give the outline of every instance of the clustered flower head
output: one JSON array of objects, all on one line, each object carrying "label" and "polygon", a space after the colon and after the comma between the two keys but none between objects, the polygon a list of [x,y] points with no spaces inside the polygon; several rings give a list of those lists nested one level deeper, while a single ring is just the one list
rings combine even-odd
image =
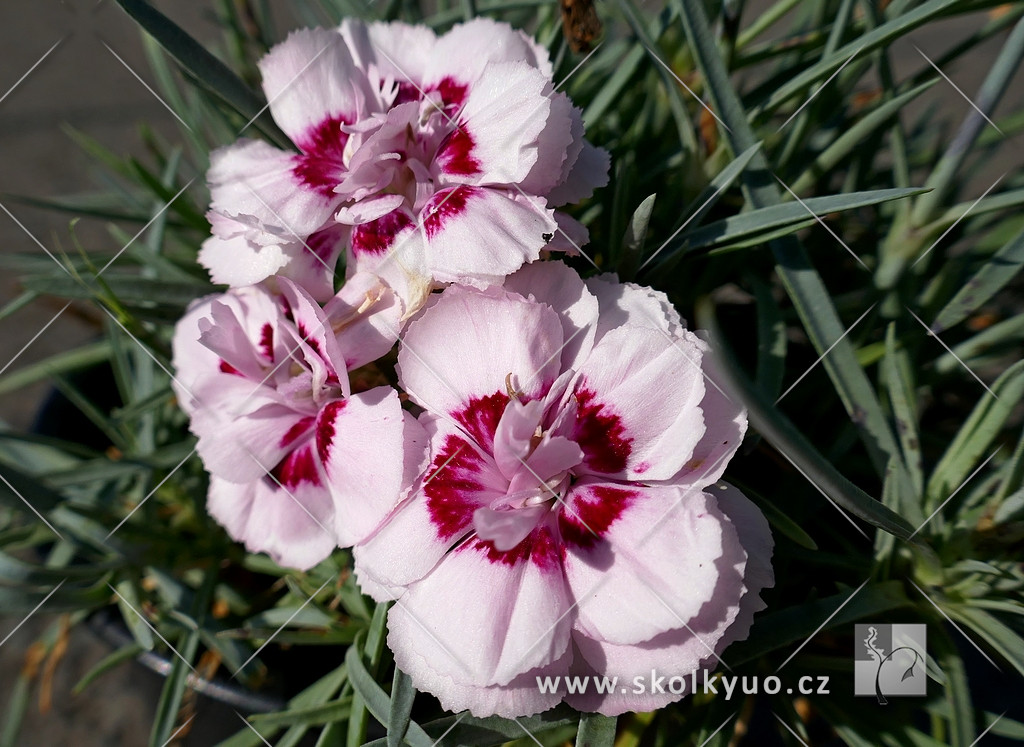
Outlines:
[{"label": "clustered flower head", "polygon": [[227,292],[198,301],[178,324],[174,341],[175,385],[211,480],[206,507],[233,538],[287,566],[310,569],[338,547],[352,547],[357,578],[365,593],[391,606],[388,641],[398,666],[449,709],[514,717],[540,712],[564,699],[578,709],[611,714],[662,707],[684,693],[544,692],[537,677],[600,675],[628,681],[657,669],[674,675],[714,666],[724,646],[747,635],[763,589],[772,585],[770,530],[762,515],[739,491],[719,480],[745,433],[746,412],[723,391],[711,345],[686,327],[664,294],[605,275],[585,279],[544,252],[578,250],[587,230],[555,207],[584,199],[607,181],[608,155],[585,141],[579,109],[554,88],[547,53],[524,34],[492,21],[475,20],[439,36],[424,27],[347,21],[338,29],[296,31],[259,64],[271,112],[297,149],[285,152],[259,140],[244,140],[213,153],[210,171],[212,233],[199,259]]},{"label": "clustered flower head", "polygon": [[553,207],[580,200],[607,182],[608,156],[584,140],[581,114],[563,93],[554,91],[547,53],[523,33],[489,20],[476,19],[439,37],[423,26],[346,21],[338,28],[295,31],[260,62],[264,88],[274,120],[295,144],[296,151],[282,151],[260,140],[243,140],[212,153],[210,173],[212,237],[205,242],[199,258],[216,282],[242,286],[278,276],[299,281],[320,301],[331,296],[337,261],[344,254],[347,275],[368,269],[387,279],[411,316],[436,286],[448,283],[495,284],[546,249],[570,249],[586,240],[586,229]]}]

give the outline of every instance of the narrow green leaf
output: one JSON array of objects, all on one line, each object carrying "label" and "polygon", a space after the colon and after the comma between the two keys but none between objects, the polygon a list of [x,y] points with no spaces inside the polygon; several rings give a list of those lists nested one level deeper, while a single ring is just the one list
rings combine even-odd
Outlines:
[{"label": "narrow green leaf", "polygon": [[965,363],[973,370],[978,361],[985,360],[987,356],[999,356],[1011,351],[1013,346],[1018,344],[1024,337],[1024,315],[1016,315],[995,324],[979,333],[952,347],[952,353],[946,352],[934,362],[935,371],[945,375],[962,370]]},{"label": "narrow green leaf", "polygon": [[97,140],[84,132],[78,130],[65,122],[62,126],[63,131],[69,137],[90,157],[105,166],[112,172],[128,179],[132,180],[132,173],[130,168],[122,157],[109,149]]},{"label": "narrow green leaf", "polygon": [[921,225],[929,220],[957,181],[957,175],[966,159],[972,152],[972,147],[981,131],[990,126],[988,118],[998,104],[1014,76],[1018,72],[1024,53],[1024,19],[1015,25],[977,93],[971,96],[972,106],[939,162],[932,171],[925,185],[931,192],[917,201],[912,217],[913,225]]},{"label": "narrow green leaf", "polygon": [[[358,641],[348,648],[345,659],[351,681],[356,692],[362,699],[367,710],[382,724],[387,724],[391,708],[390,698],[370,674],[362,660]],[[411,721],[405,736],[406,742],[413,747],[433,747],[434,742],[419,725]],[[383,740],[383,744],[387,745],[387,740]]]},{"label": "narrow green leaf", "polygon": [[40,295],[33,291],[25,291],[18,296],[7,303],[0,309],[0,320],[3,320],[16,313],[30,304]]},{"label": "narrow green leaf", "polygon": [[[737,156],[717,174],[692,203],[676,232],[680,232],[688,226],[697,227],[748,165],[753,157],[761,149],[761,143],[756,143]],[[656,269],[673,264],[669,255],[673,253],[670,248],[677,239],[677,235],[672,235],[656,250],[647,259],[641,269],[660,257]]]},{"label": "narrow green leaf", "polygon": [[614,104],[634,75],[640,63],[645,58],[645,49],[640,45],[631,45],[628,50],[611,75],[594,97],[584,111],[583,120],[586,124],[591,126],[600,121],[608,109]]},{"label": "narrow green leaf", "polygon": [[861,55],[885,45],[940,15],[945,11],[959,4],[961,0],[929,0],[906,13],[897,16],[880,26],[842,46],[833,54],[791,77],[773,91],[751,114],[755,117],[774,110],[781,104],[794,96],[807,95],[809,87],[829,76],[856,54]]},{"label": "narrow green leaf", "polygon": [[[820,113],[823,106],[832,106],[827,100],[830,92],[826,92],[825,96],[806,100],[806,106],[802,104],[792,112],[786,121],[784,137],[785,141],[776,151],[774,163],[778,171],[787,171],[790,163],[796,155],[806,153],[806,146],[809,135],[813,134],[820,121],[826,116]],[[851,20],[856,0],[840,0],[839,5],[831,14],[831,24],[825,44],[819,56],[821,60],[830,58],[845,35]],[[847,85],[842,77],[834,82],[834,88],[831,92],[832,96],[845,95]],[[845,78],[855,80],[861,76],[855,67],[848,69]]]},{"label": "narrow green leaf", "polygon": [[915,524],[924,518],[918,507],[923,491],[923,469],[915,390],[910,362],[905,352],[897,346],[895,324],[891,323],[887,329],[885,341],[885,355],[882,362],[882,374],[889,398],[903,454],[903,464],[906,468],[912,494],[903,494],[897,509]]},{"label": "narrow green leaf", "polygon": [[[892,163],[891,170],[893,186],[902,187],[911,187],[911,170],[907,136],[901,118],[896,117],[889,129],[889,147]],[[886,47],[878,50],[872,54],[881,86],[881,95],[882,107],[894,99],[899,88],[893,66],[891,50]],[[885,9],[873,3],[862,3],[865,21],[868,29],[877,28],[885,19]],[[895,204],[894,222],[908,222],[914,205],[910,202],[903,202]]]},{"label": "narrow green leaf", "polygon": [[940,217],[923,227],[921,231],[929,236],[937,236],[969,215],[974,218],[1003,210],[1011,210],[1024,206],[1024,189],[1014,189],[994,194],[990,194],[979,200],[975,198],[949,207]]},{"label": "narrow green leaf", "polygon": [[[380,602],[375,608],[368,632],[364,639],[358,636],[348,651],[349,655],[354,652],[359,661],[360,674],[364,673],[375,686],[371,688],[365,679],[361,681],[375,698],[379,686],[373,679],[371,672],[375,672],[381,656],[386,635],[386,626],[388,605]],[[365,741],[368,712],[373,714],[382,724],[386,724],[390,705],[389,699],[383,716],[366,702],[362,689],[356,683],[356,676],[349,662],[349,670],[356,692],[353,698],[351,715],[348,726],[348,747],[356,747]],[[357,645],[358,640],[365,641],[365,648]],[[379,699],[375,705],[380,709],[381,703]],[[367,663],[362,662],[365,656]]]},{"label": "narrow green leaf", "polygon": [[258,733],[248,726],[243,726],[240,730],[230,737],[218,743],[216,747],[265,747],[267,739],[272,739],[278,730],[268,728],[264,733]]},{"label": "narrow green leaf", "polygon": [[819,548],[813,538],[795,521],[782,511],[775,501],[766,498],[752,486],[737,479],[731,480],[751,501],[755,503],[765,516],[771,526],[796,544],[809,550],[815,551]]},{"label": "narrow green leaf", "polygon": [[274,728],[299,726],[308,727],[345,720],[350,716],[351,702],[347,699],[341,699],[327,703],[265,714],[254,714],[249,719],[251,723],[263,732],[267,729]]},{"label": "narrow green leaf", "polygon": [[95,298],[107,291],[112,292],[126,308],[162,304],[182,309],[199,296],[212,290],[211,286],[195,282],[183,282],[154,278],[147,278],[125,273],[112,272],[103,274],[104,289],[89,280],[79,282],[65,275],[30,276],[23,279],[25,287],[42,294],[68,298]]},{"label": "narrow green leaf", "polygon": [[117,594],[117,603],[126,624],[138,645],[147,651],[153,650],[155,643],[154,635],[147,621],[140,617],[142,606],[135,583],[131,580],[126,579],[117,583],[115,587]]},{"label": "narrow green leaf", "polygon": [[[523,737],[525,731],[539,737],[544,733],[570,726],[575,727],[580,717],[578,713],[563,704],[538,716],[518,718],[514,720],[496,717],[477,718],[464,713],[435,720],[423,725],[422,730],[433,740],[444,738],[444,744],[461,745],[473,745],[477,747],[498,746]],[[387,747],[386,738],[367,743],[364,747]]]},{"label": "narrow green leaf", "polygon": [[[899,489],[900,485],[899,470],[901,466],[896,459],[891,459],[883,479],[882,494],[882,505],[898,513],[901,498]],[[883,561],[890,555],[895,544],[893,535],[886,532],[876,532],[874,543],[874,553],[876,561]]]},{"label": "narrow green leaf", "polygon": [[650,58],[650,63],[660,77],[667,96],[669,108],[675,121],[681,147],[688,152],[696,152],[698,148],[693,119],[688,113],[687,100],[683,98],[680,85],[673,72],[666,68],[661,55],[658,54],[657,35],[650,32],[645,25],[643,15],[632,0],[617,0],[618,5],[639,42]]},{"label": "narrow green leaf", "polygon": [[[847,412],[856,426],[877,471],[883,473],[890,457],[900,452],[883,413],[875,391],[857,360],[831,298],[820,276],[811,265],[805,251],[796,237],[785,237],[770,242],[778,273],[816,350],[824,355],[823,364]],[[754,145],[756,141],[745,111],[714,41],[701,0],[673,0],[680,9],[680,15],[691,49],[704,76],[713,105],[727,128],[724,135],[734,153],[740,153]],[[754,209],[766,208],[781,203],[781,194],[764,156],[757,152],[743,175],[744,196]]]},{"label": "narrow green leaf", "polygon": [[951,731],[950,747],[971,747],[975,739],[974,728],[974,711],[971,703],[970,688],[963,661],[955,645],[948,638],[944,631],[940,631],[937,635],[929,637],[929,647],[933,649],[937,658],[937,663],[947,680],[944,690],[945,697],[950,709],[950,717],[948,721]]},{"label": "narrow green leaf", "polygon": [[172,654],[170,670],[165,680],[157,706],[149,742],[150,747],[162,747],[170,740],[175,730],[180,727],[178,716],[188,680],[188,675],[192,671],[186,661],[192,661],[197,653],[199,641],[198,631],[189,631],[177,647],[180,657]]},{"label": "narrow green leaf", "polygon": [[91,683],[107,672],[126,662],[134,660],[138,655],[142,653],[145,649],[137,643],[131,643],[117,649],[100,660],[72,687],[72,694],[77,695],[84,691]]},{"label": "narrow green leaf", "polygon": [[982,731],[987,731],[987,733],[1008,738],[1019,742],[1024,741],[1024,723],[1015,720],[1004,715],[996,714],[985,712],[983,715],[984,720]]},{"label": "narrow green leaf", "polygon": [[708,299],[701,299],[696,306],[698,325],[710,331],[719,354],[720,366],[730,392],[739,397],[746,407],[751,425],[782,454],[789,458],[811,483],[826,494],[838,505],[857,517],[904,540],[911,541],[915,530],[905,519],[880,503],[852,483],[821,455],[798,429],[749,380],[739,367],[718,326],[711,303]]},{"label": "narrow green leaf", "polygon": [[707,250],[708,256],[713,257],[722,256],[743,249],[755,247],[761,248],[766,244],[770,244],[777,239],[793,236],[804,229],[815,226],[817,222],[814,218],[809,216],[807,220],[786,224],[777,228],[770,230],[763,234],[758,234],[739,239]]},{"label": "narrow green leaf", "polygon": [[299,604],[291,604],[286,606],[273,608],[248,618],[245,623],[245,627],[258,628],[267,628],[274,631],[284,625],[297,628],[316,627],[331,627],[334,623],[334,619],[319,608],[309,604],[301,608]]},{"label": "narrow green leaf", "polygon": [[[322,677],[290,700],[287,709],[278,713],[254,715],[251,720],[254,724],[258,723],[260,733],[269,739],[282,727],[275,725],[274,718],[291,714],[285,718],[286,725],[294,717],[295,724],[276,742],[275,747],[284,747],[290,743],[297,744],[311,725],[317,723],[337,724],[336,717],[344,719],[350,715],[351,703],[350,699],[341,699],[329,703],[347,681],[347,666],[343,663],[335,669]],[[247,735],[255,735],[250,728],[245,729],[220,747],[247,747]]]},{"label": "narrow green leaf", "polygon": [[265,102],[222,62],[165,15],[143,0],[117,0],[118,4],[197,80],[243,116],[247,121],[254,118],[256,126],[280,146],[287,146],[290,142],[269,115]]},{"label": "narrow green leaf", "polygon": [[1013,239],[998,250],[940,311],[932,325],[932,329],[937,333],[950,328],[962,321],[990,299],[1001,289],[1014,278],[1024,264],[1024,231],[1020,231]]},{"label": "narrow green leaf", "polygon": [[204,122],[201,111],[191,104],[193,97],[186,98],[179,86],[169,63],[171,59],[152,36],[147,34],[142,37],[144,53],[155,78],[158,89],[172,110],[176,112],[187,125],[178,128],[182,137],[187,139],[194,154],[199,154],[204,160],[207,155],[209,148],[203,141],[201,134]]},{"label": "narrow green leaf", "polygon": [[200,642],[199,628],[204,622],[218,574],[215,569],[208,569],[205,573],[201,586],[195,594],[190,611],[190,617],[196,621],[197,628],[189,630],[177,641],[176,654],[171,657],[171,667],[162,689],[150,735],[149,747],[164,747],[179,726],[178,717],[189,676],[194,671],[190,663],[195,660]]},{"label": "narrow green leaf", "polygon": [[387,737],[388,747],[400,747],[403,743],[410,724],[412,709],[416,694],[411,678],[396,666],[393,679],[391,694],[391,704],[387,724],[388,733]]},{"label": "narrow green leaf", "polygon": [[67,580],[73,580],[78,583],[97,583],[102,575],[119,566],[105,563],[94,563],[86,565],[68,565],[53,567],[30,563],[0,552],[0,580],[12,584],[52,587],[56,583]]},{"label": "narrow green leaf", "polygon": [[[4,195],[4,197],[25,204],[49,210],[68,213],[78,216],[88,216],[101,219],[122,221],[143,224],[149,221],[151,217],[140,204],[138,209],[132,209],[132,204],[127,204],[123,194],[116,192],[92,192],[92,193],[45,197],[17,195]],[[179,220],[170,220],[171,225],[178,226],[185,225]]]},{"label": "narrow green leaf", "polygon": [[344,744],[344,732],[345,726],[340,722],[336,722],[325,725],[314,747],[339,747]]},{"label": "narrow green leaf", "polygon": [[911,101],[934,85],[937,81],[931,80],[882,103],[867,113],[836,138],[822,151],[790,186],[794,193],[800,195],[812,187],[814,183],[833,170],[842,160],[857,150],[868,139],[885,126]]},{"label": "narrow green leaf", "polygon": [[55,389],[62,395],[98,429],[109,439],[112,444],[124,452],[132,451],[134,434],[128,429],[119,426],[111,421],[106,412],[94,403],[70,380],[62,375],[52,375],[51,381]]},{"label": "narrow green leaf", "polygon": [[110,601],[110,591],[105,582],[87,588],[75,587],[70,584],[62,584],[56,591],[38,592],[21,589],[12,589],[0,585],[0,608],[7,614],[27,613],[32,611],[40,604],[46,613],[62,612],[79,612],[107,605]]},{"label": "narrow green leaf", "polygon": [[968,476],[988,453],[995,438],[1020,400],[1024,397],[1024,361],[1019,361],[1004,372],[981,398],[937,464],[928,483],[927,490],[928,505],[932,508],[947,499],[952,492],[959,488]]},{"label": "narrow green leaf", "polygon": [[920,194],[921,190],[916,188],[902,189],[896,188],[808,198],[802,204],[791,202],[773,205],[726,218],[682,234],[667,247],[668,255],[687,244],[690,250],[719,245],[742,238],[757,237],[779,227],[804,221],[815,216],[823,218],[831,214],[865,207]]},{"label": "narrow green leaf", "polygon": [[365,651],[371,671],[375,671],[380,661],[387,637],[387,622],[389,603],[378,603],[375,608],[366,639]]},{"label": "narrow green leaf", "polygon": [[801,0],[779,0],[770,5],[764,12],[760,13],[752,21],[749,27],[744,30],[738,37],[736,45],[737,49],[741,49],[747,46],[803,1]]},{"label": "narrow green leaf", "polygon": [[966,625],[980,637],[1020,674],[1024,677],[1024,639],[1011,628],[989,613],[974,607],[950,604],[944,608],[950,617]]},{"label": "narrow green leaf", "polygon": [[775,400],[779,396],[785,372],[785,361],[787,346],[787,331],[781,310],[772,296],[770,287],[763,281],[758,278],[753,281],[757,308],[758,348],[755,381],[759,390],[768,398]]},{"label": "narrow green leaf", "polygon": [[12,392],[41,380],[47,379],[57,374],[68,373],[88,367],[109,359],[111,352],[110,341],[103,340],[56,354],[40,362],[28,365],[0,376],[0,395]]},{"label": "narrow green leaf", "polygon": [[748,640],[737,643],[729,647],[727,656],[730,666],[734,667],[770,652],[807,639],[827,619],[835,613],[824,630],[840,628],[860,619],[871,618],[911,604],[905,595],[902,582],[895,580],[876,583],[869,583],[851,596],[852,588],[828,597],[807,602],[773,612],[762,613],[755,624],[754,633]]},{"label": "narrow green leaf", "polygon": [[612,747],[615,741],[617,718],[595,713],[591,714],[583,714],[580,720],[576,743],[576,747]]},{"label": "narrow green leaf", "polygon": [[633,213],[623,238],[623,249],[625,253],[636,254],[642,252],[647,233],[650,220],[657,194],[651,194],[643,200]]},{"label": "narrow green leaf", "polygon": [[46,486],[36,479],[7,464],[1,464],[0,469],[0,499],[0,504],[21,511],[28,513],[33,509],[45,515],[54,509],[63,502],[63,498],[57,493]]},{"label": "narrow green leaf", "polygon": [[1010,516],[1016,516],[1024,505],[1024,461],[1024,434],[1022,434],[1012,456],[1005,469],[1005,473],[995,497],[998,507],[993,517],[993,521],[997,523],[1008,520]]},{"label": "narrow green leaf", "polygon": [[29,707],[31,699],[31,690],[32,680],[21,670],[13,680],[13,684],[9,692],[6,711],[2,727],[0,727],[0,747],[16,747],[20,744],[19,735],[24,717]]}]

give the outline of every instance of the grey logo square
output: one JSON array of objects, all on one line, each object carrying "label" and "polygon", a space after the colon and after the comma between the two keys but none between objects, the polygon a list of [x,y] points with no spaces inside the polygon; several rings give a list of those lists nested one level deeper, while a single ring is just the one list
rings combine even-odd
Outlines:
[{"label": "grey logo square", "polygon": [[854,695],[859,696],[875,696],[882,705],[887,704],[887,697],[926,696],[927,677],[925,670],[926,628],[925,624],[857,624],[855,628],[854,668],[855,672]]}]

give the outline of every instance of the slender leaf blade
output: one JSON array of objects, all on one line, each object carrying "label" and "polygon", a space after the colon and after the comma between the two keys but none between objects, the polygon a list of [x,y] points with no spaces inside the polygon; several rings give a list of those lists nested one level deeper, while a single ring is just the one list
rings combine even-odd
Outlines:
[{"label": "slender leaf blade", "polygon": [[576,742],[576,747],[612,747],[615,742],[617,718],[595,714],[584,714],[580,721]]},{"label": "slender leaf blade", "polygon": [[950,328],[961,322],[990,299],[1001,289],[1014,278],[1024,265],[1024,231],[1021,231],[1010,241],[997,251],[939,312],[931,328],[937,333]]},{"label": "slender leaf blade", "polygon": [[268,114],[265,101],[251,89],[228,67],[165,15],[144,0],[117,0],[118,4],[172,56],[201,83],[244,117],[247,121],[254,118],[258,127],[279,145],[286,146],[290,141]]}]

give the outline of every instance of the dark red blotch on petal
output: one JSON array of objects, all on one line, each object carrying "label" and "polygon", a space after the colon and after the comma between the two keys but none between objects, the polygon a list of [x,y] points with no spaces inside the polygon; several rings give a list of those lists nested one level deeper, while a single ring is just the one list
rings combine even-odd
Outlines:
[{"label": "dark red blotch on petal", "polygon": [[336,431],[334,423],[337,416],[346,405],[346,400],[335,400],[324,406],[319,416],[316,429],[316,446],[318,455],[322,463],[326,464],[330,455],[330,451]]},{"label": "dark red blotch on petal", "polygon": [[443,171],[449,174],[464,176],[469,176],[480,173],[481,169],[480,163],[472,154],[476,142],[464,125],[460,126],[448,134],[443,140],[438,149],[437,160]]},{"label": "dark red blotch on petal", "polygon": [[230,374],[234,375],[243,376],[241,372],[226,361],[221,359],[219,363],[219,371]]},{"label": "dark red blotch on petal", "polygon": [[304,247],[325,263],[329,260],[340,237],[339,232],[333,227],[315,232],[308,237],[305,243]]},{"label": "dark red blotch on petal", "polygon": [[319,340],[318,340],[312,336],[303,323],[299,322],[297,324],[297,330],[301,339],[316,353],[322,357],[324,357]]},{"label": "dark red blotch on petal", "polygon": [[414,101],[419,101],[424,98],[424,93],[438,92],[441,96],[443,105],[446,110],[453,107],[456,109],[460,108],[466,96],[467,86],[456,81],[450,77],[446,77],[436,84],[423,89],[410,81],[403,81],[398,83],[398,92],[394,101],[393,106]]},{"label": "dark red blotch on petal", "polygon": [[584,387],[582,382],[575,393],[578,405],[576,422],[572,437],[584,452],[584,464],[593,471],[606,474],[616,474],[623,470],[632,451],[632,438],[628,437],[620,416],[612,411],[610,407],[595,400],[595,392]]},{"label": "dark red blotch on petal", "polygon": [[333,370],[331,362],[327,357],[321,345],[320,341],[311,334],[301,322],[296,323],[298,335],[321,359],[326,364],[327,370],[327,374],[325,380],[327,384],[336,386],[341,383],[336,371]]},{"label": "dark red blotch on petal", "polygon": [[307,482],[315,486],[320,486],[322,482],[315,462],[311,446],[307,445],[293,451],[282,460],[271,472],[275,481],[286,489],[293,489],[303,482]]},{"label": "dark red blotch on petal", "polygon": [[273,347],[273,329],[270,323],[265,323],[261,329],[259,344],[260,350],[266,358],[272,361],[274,360]]},{"label": "dark red blotch on petal", "polygon": [[306,186],[317,191],[326,197],[332,197],[339,180],[339,172],[344,168],[343,153],[349,136],[341,130],[341,125],[349,123],[348,119],[340,115],[335,115],[313,127],[296,143],[302,152],[294,158],[293,174]]},{"label": "dark red blotch on petal", "polygon": [[377,219],[354,227],[351,242],[353,252],[357,254],[366,254],[379,255],[390,249],[399,233],[413,225],[413,220],[401,209],[397,209]]},{"label": "dark red blotch on petal", "polygon": [[536,528],[516,546],[506,551],[498,550],[491,540],[485,540],[475,537],[464,545],[464,549],[480,551],[492,563],[513,567],[529,560],[543,570],[550,570],[559,567],[560,555],[557,542],[551,529],[546,523]]},{"label": "dark red blotch on petal", "polygon": [[397,106],[414,101],[418,101],[422,98],[421,89],[411,82],[406,81],[398,82],[398,91],[392,106]]},{"label": "dark red blotch on petal", "polygon": [[451,107],[460,108],[466,96],[467,90],[467,86],[454,80],[450,77],[445,77],[433,88],[440,93],[446,108]]},{"label": "dark red blotch on petal", "polygon": [[434,238],[443,228],[446,221],[464,212],[469,201],[476,189],[461,185],[455,187],[441,190],[435,193],[424,209],[423,214],[423,225],[428,239]]},{"label": "dark red blotch on petal", "polygon": [[564,545],[588,549],[592,547],[604,536],[608,529],[618,518],[640,495],[637,491],[606,485],[593,485],[576,489],[572,494],[572,499],[560,510],[558,520],[559,531]]},{"label": "dark red blotch on petal", "polygon": [[299,437],[306,433],[313,424],[314,418],[311,416],[302,418],[290,427],[281,440],[279,445],[283,448],[288,446],[295,442]]},{"label": "dark red blotch on petal", "polygon": [[484,466],[484,459],[469,442],[457,435],[448,435],[426,474],[423,489],[430,517],[440,539],[448,542],[472,524],[474,511],[482,505],[473,494],[483,491],[484,487],[477,479]]},{"label": "dark red blotch on petal", "polygon": [[494,435],[499,422],[509,401],[509,396],[504,392],[499,391],[490,395],[472,398],[462,410],[453,413],[454,418],[476,442],[481,447],[489,453],[493,452]]}]

